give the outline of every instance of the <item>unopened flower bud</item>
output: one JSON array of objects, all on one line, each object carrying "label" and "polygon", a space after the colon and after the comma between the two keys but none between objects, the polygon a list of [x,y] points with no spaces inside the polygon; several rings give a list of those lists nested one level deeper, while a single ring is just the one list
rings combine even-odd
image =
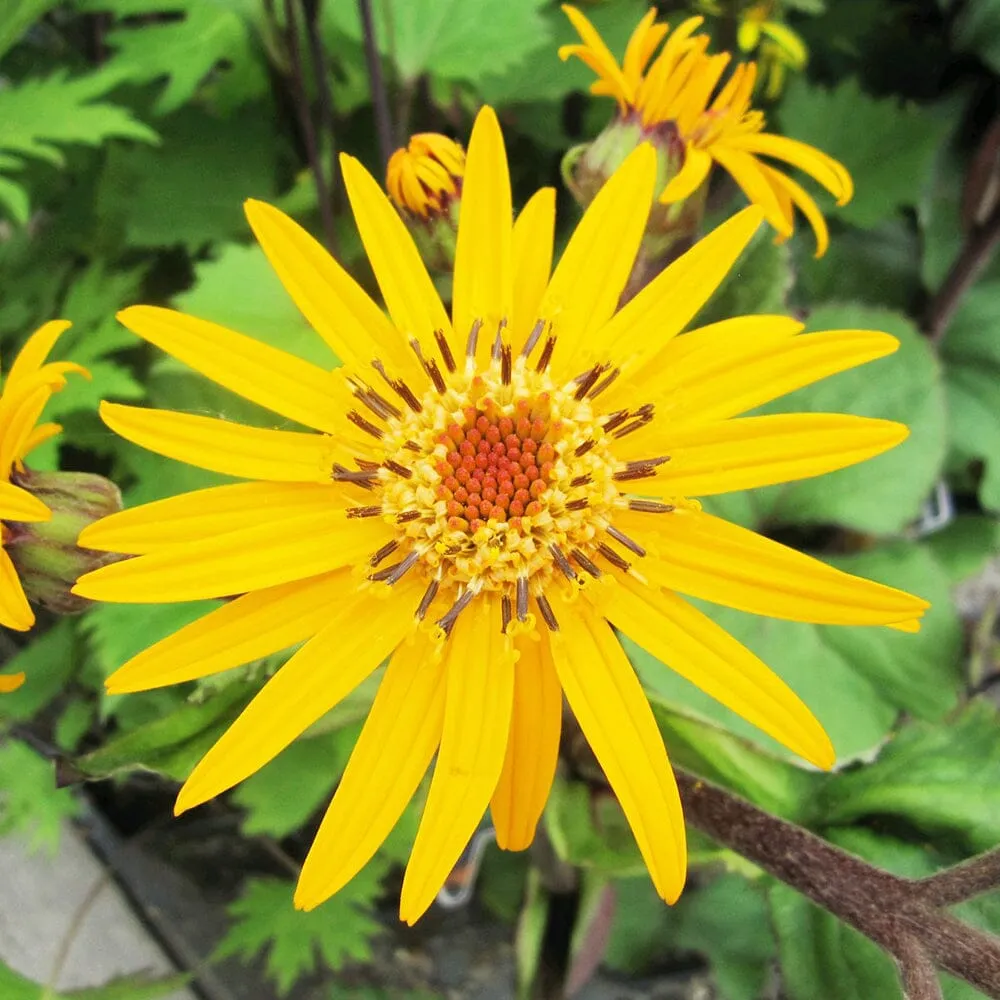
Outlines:
[{"label": "unopened flower bud", "polygon": [[460,145],[447,137],[434,133],[421,133],[412,136],[407,147],[398,149],[390,158],[387,169],[386,186],[390,197],[402,215],[415,239],[426,263],[433,269],[450,272],[454,260],[462,185],[465,167],[465,153]]},{"label": "unopened flower bud", "polygon": [[27,598],[59,614],[80,613],[90,605],[88,600],[69,592],[79,575],[121,558],[116,554],[96,551],[76,546],[76,541],[81,531],[91,523],[122,508],[121,494],[117,486],[100,475],[78,472],[39,472],[23,469],[12,474],[11,481],[40,499],[52,512],[51,520],[35,522],[3,522],[4,547],[14,563]]}]

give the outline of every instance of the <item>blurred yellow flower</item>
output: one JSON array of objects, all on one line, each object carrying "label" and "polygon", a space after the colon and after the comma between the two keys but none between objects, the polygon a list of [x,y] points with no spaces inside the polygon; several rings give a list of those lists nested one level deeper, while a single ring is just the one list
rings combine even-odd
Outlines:
[{"label": "blurred yellow flower", "polygon": [[766,0],[750,7],[743,12],[738,30],[738,45],[743,52],[752,53],[759,48],[759,65],[765,82],[764,91],[766,98],[773,99],[781,94],[788,69],[801,70],[807,63],[808,51],[801,37],[785,23],[774,19],[774,0]]},{"label": "blurred yellow flower", "polygon": [[460,194],[465,167],[465,152],[459,144],[445,136],[435,133],[420,133],[412,136],[407,146],[396,150],[392,155],[387,166],[386,189],[397,207],[423,219],[447,212],[450,202]]},{"label": "blurred yellow flower", "polygon": [[312,909],[352,879],[388,836],[437,755],[427,800],[403,884],[399,914],[411,924],[427,909],[489,807],[501,848],[529,846],[555,776],[564,694],[620,802],[660,896],[676,900],[686,877],[685,831],[678,792],[652,712],[611,623],[695,684],[818,767],[831,767],[835,753],[819,722],[784,682],[680,593],[783,619],[916,629],[926,601],[853,576],[707,513],[691,498],[814,476],[861,461],[903,441],[907,428],[893,422],[834,414],[739,415],[802,385],[893,352],[898,341],[884,333],[850,330],[802,334],[803,324],[781,316],[740,317],[677,336],[706,302],[758,228],[762,214],[751,206],[711,233],[617,311],[643,232],[656,181],[656,155],[647,143],[636,149],[590,204],[551,276],[555,199],[551,188],[536,193],[512,225],[512,199],[504,144],[494,112],[486,107],[475,120],[466,167],[450,315],[446,312],[401,218],[360,162],[341,157],[346,190],[389,315],[301,228],[269,204],[247,202],[250,226],[286,289],[344,366],[331,372],[218,325],[162,308],[132,307],[119,315],[129,329],[216,382],[314,431],[269,430],[199,415],[103,403],[104,422],[129,440],[175,459],[250,481],[180,495],[113,515],[82,532],[81,545],[135,556],[80,577],[75,591],[95,600],[142,603],[241,595],[136,656],[107,681],[110,692],[140,691],[214,674],[303,642],[193,771],[179,794],[178,812],[202,803],[255,773],[389,658],[370,713],[301,873],[296,905]]},{"label": "blurred yellow flower", "polygon": [[706,182],[714,162],[730,174],[751,202],[759,206],[782,239],[793,233],[795,209],[802,211],[816,235],[818,257],[828,248],[827,224],[814,199],[794,180],[760,158],[774,159],[802,170],[828,190],[843,205],[853,196],[853,184],[846,167],[820,150],[791,138],[764,132],[765,115],[750,105],[758,70],[754,62],[737,65],[723,85],[719,85],[730,62],[730,54],[707,55],[708,36],[695,34],[704,19],[695,16],[684,21],[671,33],[667,25],[655,23],[656,9],[649,9],[633,33],[620,66],[588,19],[572,5],[562,6],[581,38],[582,44],[561,46],[558,54],[564,60],[576,55],[598,75],[590,92],[615,97],[622,119],[636,118],[648,132],[673,128],[684,148],[683,166],[660,193],[660,201],[671,204],[688,198]]}]

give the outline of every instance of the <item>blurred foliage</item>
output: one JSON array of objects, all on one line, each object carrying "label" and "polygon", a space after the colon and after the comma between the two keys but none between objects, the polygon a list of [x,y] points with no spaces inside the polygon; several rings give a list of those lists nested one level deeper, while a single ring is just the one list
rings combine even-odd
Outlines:
[{"label": "blurred foliage", "polygon": [[[980,691],[999,675],[994,644],[972,649],[983,615],[995,614],[1000,595],[957,607],[951,592],[1000,549],[1000,261],[987,264],[938,343],[922,333],[927,310],[969,238],[962,207],[969,165],[1000,104],[1000,3],[995,0],[786,1],[774,10],[809,46],[809,63],[766,110],[771,127],[842,158],[858,191],[847,206],[821,201],[831,227],[831,250],[817,261],[808,230],[779,247],[761,233],[698,320],[792,310],[813,329],[875,327],[901,339],[899,354],[795,392],[767,412],[836,410],[904,420],[913,430],[905,445],[871,462],[818,479],[713,499],[706,507],[860,573],[920,593],[934,604],[920,635],[772,621],[704,605],[706,611],[777,670],[815,709],[841,753],[841,769],[828,776],[802,769],[770,741],[625,640],[677,763],[896,872],[924,875],[1000,841],[1000,801],[991,772],[1000,757],[998,713]],[[368,286],[372,281],[338,185],[332,195],[334,231],[324,232],[313,167],[329,176],[335,150],[348,150],[377,168],[376,130],[357,3],[336,0],[299,4],[297,46],[290,45],[284,4],[261,0],[11,0],[0,20],[0,354],[8,359],[35,325],[60,314],[74,321],[61,356],[89,366],[94,382],[75,381],[49,408],[65,433],[39,450],[32,463],[110,473],[131,505],[225,480],[135,448],[106,431],[93,410],[100,399],[139,401],[267,425],[271,418],[141,344],[113,320],[115,311],[134,302],[168,302],[327,366],[336,361],[300,316],[249,237],[240,202],[248,196],[277,202],[329,243]],[[728,853],[692,837],[693,883],[675,909],[656,900],[617,803],[575,773],[558,779],[544,819],[547,839],[559,860],[584,872],[599,905],[581,906],[574,942],[602,941],[606,967],[637,976],[699,956],[726,1000],[753,1000],[767,992],[776,960],[791,1000],[900,997],[893,966],[876,947]],[[14,651],[3,669],[27,672],[30,682],[0,702],[0,833],[18,830],[37,848],[51,849],[80,797],[54,786],[52,764],[14,737],[30,732],[79,777],[127,782],[137,770],[180,781],[277,665],[281,656],[196,684],[120,697],[105,695],[102,681],[131,656],[209,609],[206,603],[154,607],[103,605],[74,620],[46,621]],[[567,147],[595,136],[613,110],[610,101],[587,94],[590,72],[555,55],[574,33],[552,0],[373,0],[376,39],[397,134],[440,129],[464,142],[476,106],[493,102],[505,126],[518,207],[539,185],[559,184],[558,161]],[[247,879],[219,955],[263,956],[266,973],[284,994],[303,974],[372,961],[380,901],[392,897],[421,811],[418,800],[368,867],[339,895],[310,915],[292,909],[292,882],[258,874]],[[338,780],[378,678],[228,797],[244,836],[281,844],[296,860]],[[539,968],[549,896],[529,860],[488,853],[480,877],[479,902],[509,924],[525,991]],[[585,9],[617,55],[648,5],[642,0],[599,0]],[[672,24],[698,8],[720,49],[730,42],[743,7],[737,0],[689,3],[658,4]],[[69,1000],[143,1000],[156,986],[123,983],[65,996]],[[314,161],[302,122],[302,91],[313,110],[330,98],[332,130],[318,129]],[[968,920],[1000,932],[1000,903],[988,896],[959,911]],[[0,966],[0,992],[15,998],[57,997]],[[718,176],[709,202],[718,221],[741,203]],[[561,196],[557,248],[577,218],[567,196]],[[423,996],[338,987],[332,997]],[[948,1000],[974,995],[949,979]],[[323,66],[309,58],[311,40],[324,49]]]}]

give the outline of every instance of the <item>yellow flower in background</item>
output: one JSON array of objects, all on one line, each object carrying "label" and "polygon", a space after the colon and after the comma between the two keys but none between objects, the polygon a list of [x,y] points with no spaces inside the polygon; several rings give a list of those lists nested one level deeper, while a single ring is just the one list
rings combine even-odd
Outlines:
[{"label": "yellow flower in background", "polygon": [[729,173],[752,203],[758,205],[782,239],[792,235],[796,208],[803,213],[815,232],[818,257],[828,249],[827,224],[814,199],[797,182],[761,158],[773,159],[802,170],[830,192],[843,205],[853,196],[853,182],[845,167],[826,153],[794,139],[765,132],[765,115],[750,105],[758,71],[755,62],[737,64],[724,84],[720,83],[730,63],[730,54],[707,55],[708,36],[695,34],[703,21],[701,17],[688,18],[670,33],[666,24],[656,24],[656,9],[650,9],[635,29],[620,66],[588,19],[578,9],[565,4],[563,9],[581,37],[582,44],[561,46],[560,58],[580,57],[598,76],[590,92],[615,97],[622,118],[636,118],[650,134],[665,128],[674,129],[683,148],[683,165],[660,194],[661,202],[674,203],[690,197],[707,179],[714,162]]},{"label": "yellow flower in background", "polygon": [[801,37],[785,23],[774,19],[774,0],[766,0],[748,7],[741,16],[737,38],[739,48],[746,53],[752,53],[759,48],[759,62],[764,82],[764,93],[767,98],[773,99],[781,94],[788,70],[801,70],[807,63],[808,51]]},{"label": "yellow flower in background", "polygon": [[779,618],[915,630],[926,601],[845,573],[705,512],[693,498],[819,475],[875,456],[905,439],[906,427],[886,420],[816,413],[741,417],[743,413],[802,385],[893,352],[898,342],[885,333],[849,330],[802,334],[803,324],[781,316],[738,317],[678,336],[711,295],[760,225],[760,210],[749,207],[706,237],[615,311],[639,246],[656,181],[656,155],[646,143],[635,150],[589,206],[551,276],[555,197],[549,188],[534,195],[514,222],[505,146],[493,111],[477,117],[468,150],[450,314],[445,310],[402,220],[372,177],[350,156],[341,157],[347,194],[389,315],[295,222],[263,202],[247,202],[248,221],[283,285],[344,366],[328,371],[216,324],[157,307],[132,307],[119,314],[126,327],[212,380],[310,430],[269,430],[206,416],[105,403],[101,416],[118,434],[168,457],[249,481],[175,496],[111,516],[82,532],[81,545],[134,556],[81,577],[75,590],[88,598],[134,604],[241,595],[134,657],[107,681],[110,692],[138,691],[201,678],[303,642],[197,766],[178,795],[178,813],[208,800],[255,773],[389,658],[368,718],[302,870],[296,905],[315,908],[356,874],[388,836],[437,754],[424,811],[404,879],[399,914],[411,924],[425,912],[489,807],[501,848],[529,846],[555,774],[564,694],[618,797],[660,896],[672,902],[685,883],[686,853],[681,802],[654,717],[611,623],[665,663],[817,767],[831,767],[835,753],[820,724],[785,682],[680,594]]},{"label": "yellow flower in background", "polygon": [[407,146],[396,150],[390,158],[387,166],[386,189],[397,207],[425,220],[435,214],[446,213],[452,200],[459,196],[465,168],[465,152],[459,144],[443,135],[432,133],[420,133],[412,136]]}]

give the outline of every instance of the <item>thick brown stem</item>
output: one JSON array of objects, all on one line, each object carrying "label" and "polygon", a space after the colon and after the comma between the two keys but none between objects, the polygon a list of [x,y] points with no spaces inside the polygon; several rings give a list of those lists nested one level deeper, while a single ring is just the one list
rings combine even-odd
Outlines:
[{"label": "thick brown stem", "polygon": [[1000,847],[923,879],[914,884],[922,900],[931,906],[947,906],[968,900],[1000,886]]},{"label": "thick brown stem", "polygon": [[933,963],[918,941],[910,939],[903,943],[905,958],[897,961],[903,986],[905,1000],[944,1000],[937,971]]}]

